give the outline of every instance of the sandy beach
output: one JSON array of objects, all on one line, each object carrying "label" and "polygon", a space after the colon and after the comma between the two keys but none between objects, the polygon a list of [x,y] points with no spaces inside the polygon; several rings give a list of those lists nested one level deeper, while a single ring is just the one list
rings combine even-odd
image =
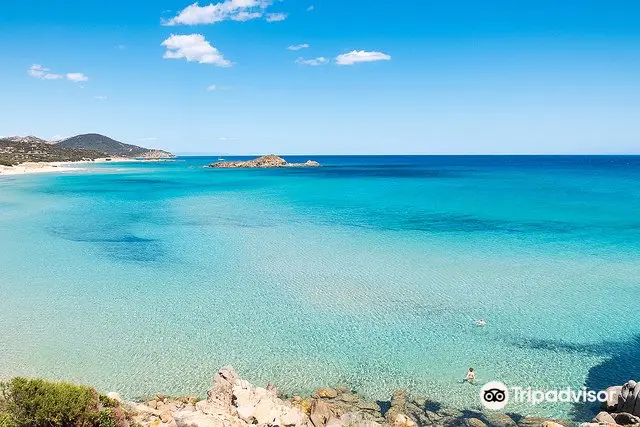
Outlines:
[{"label": "sandy beach", "polygon": [[0,166],[0,175],[18,175],[40,173],[62,172],[73,171],[80,171],[85,169],[80,167],[70,166],[70,163],[36,163],[28,162],[14,166]]},{"label": "sandy beach", "polygon": [[100,158],[93,161],[63,162],[27,162],[14,166],[4,166],[0,165],[0,176],[48,173],[63,172],[72,172],[87,171],[91,167],[85,167],[93,164],[106,163],[124,163],[157,161],[155,160],[143,160],[127,158],[109,157],[111,158]]}]

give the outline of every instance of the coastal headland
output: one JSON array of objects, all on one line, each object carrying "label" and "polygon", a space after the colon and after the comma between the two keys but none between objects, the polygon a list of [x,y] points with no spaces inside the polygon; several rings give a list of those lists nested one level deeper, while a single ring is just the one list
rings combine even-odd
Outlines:
[{"label": "coastal headland", "polygon": [[48,141],[33,136],[0,138],[0,175],[17,175],[35,173],[74,171],[85,170],[78,165],[84,164],[109,162],[164,160],[174,158],[173,154],[162,150],[145,148],[120,142],[100,134],[85,134],[57,141]]}]

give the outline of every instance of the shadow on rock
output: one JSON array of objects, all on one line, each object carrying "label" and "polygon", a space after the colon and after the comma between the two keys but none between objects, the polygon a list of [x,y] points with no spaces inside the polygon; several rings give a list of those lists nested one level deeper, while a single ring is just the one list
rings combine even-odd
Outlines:
[{"label": "shadow on rock", "polygon": [[[600,364],[593,367],[589,370],[585,384],[587,389],[596,391],[605,390],[611,386],[619,386],[624,384],[630,380],[639,380],[638,375],[640,375],[640,335],[638,335],[624,343],[613,346],[614,350],[610,357]],[[572,415],[575,419],[592,419],[600,410],[600,402],[581,404],[573,404]],[[603,345],[602,352],[607,353],[607,348],[612,348]]]}]

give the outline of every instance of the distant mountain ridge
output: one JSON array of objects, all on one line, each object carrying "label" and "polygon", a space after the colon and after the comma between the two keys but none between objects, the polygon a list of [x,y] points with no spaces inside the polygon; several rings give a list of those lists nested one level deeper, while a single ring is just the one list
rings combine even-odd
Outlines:
[{"label": "distant mountain ridge", "polygon": [[32,135],[27,135],[29,136],[12,136],[6,137],[1,139],[14,142],[23,143],[40,143],[53,144],[56,142],[52,141],[48,141],[37,137]]},{"label": "distant mountain ridge", "polygon": [[163,150],[151,149],[121,142],[100,134],[91,133],[79,135],[62,140],[56,143],[56,146],[64,148],[83,149],[96,151],[104,153],[109,156],[135,158],[169,158],[176,157],[172,154]]},{"label": "distant mountain ridge", "polygon": [[120,142],[99,134],[84,134],[58,141],[49,141],[33,136],[13,136],[0,138],[0,165],[9,166],[29,162],[64,162],[100,159],[98,158],[118,157],[152,159],[174,158],[173,154],[162,150],[150,149]]}]

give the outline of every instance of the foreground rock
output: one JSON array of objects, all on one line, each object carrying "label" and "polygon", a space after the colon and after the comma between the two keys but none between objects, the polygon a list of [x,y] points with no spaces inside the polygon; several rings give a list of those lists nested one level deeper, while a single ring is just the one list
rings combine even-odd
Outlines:
[{"label": "foreground rock", "polygon": [[412,397],[404,390],[395,391],[389,402],[368,402],[346,387],[320,388],[310,397],[293,396],[288,398],[279,395],[274,386],[256,387],[240,377],[232,367],[228,366],[221,369],[213,379],[213,384],[203,401],[193,397],[171,398],[158,394],[145,403],[131,403],[125,405],[128,413],[132,414],[132,422],[144,427],[263,427],[412,427],[425,426],[448,427],[458,426],[489,427],[569,427],[576,423],[507,415],[499,412],[465,411],[445,407],[423,398]]},{"label": "foreground rock", "polygon": [[221,369],[213,379],[213,385],[209,391],[207,399],[198,401],[194,398],[169,399],[163,396],[159,396],[143,404],[131,404],[131,410],[136,413],[132,420],[143,426],[172,427],[190,426],[199,427],[247,427],[255,424],[261,426],[284,426],[299,427],[308,426],[309,416],[290,402],[286,402],[278,397],[275,389],[271,387],[265,388],[255,387],[245,380],[241,379],[232,367],[228,366]]},{"label": "foreground rock", "polygon": [[630,380],[622,386],[616,386],[610,387],[606,390],[608,398],[607,401],[602,403],[601,411],[592,421],[592,423],[585,423],[581,425],[584,427],[607,426],[640,426],[640,383]]},{"label": "foreground rock", "polygon": [[318,162],[310,160],[304,163],[287,163],[284,159],[273,154],[268,155],[247,161],[227,161],[214,163],[206,166],[210,168],[269,168],[292,167],[317,167],[321,165]]}]

